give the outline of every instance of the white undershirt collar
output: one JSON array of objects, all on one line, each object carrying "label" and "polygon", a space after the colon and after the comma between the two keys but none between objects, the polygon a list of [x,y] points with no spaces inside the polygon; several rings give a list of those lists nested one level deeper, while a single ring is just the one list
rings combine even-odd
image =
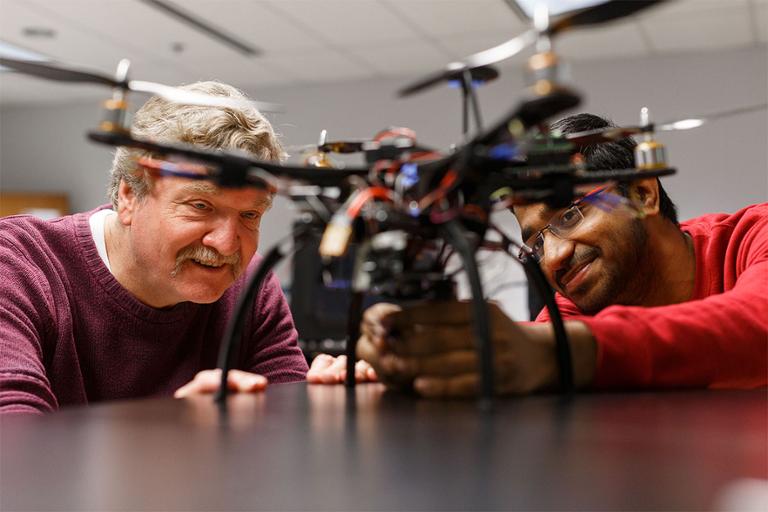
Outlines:
[{"label": "white undershirt collar", "polygon": [[97,249],[98,253],[108,270],[112,273],[107,252],[105,236],[106,222],[106,218],[116,213],[111,209],[103,209],[92,214],[89,219],[89,224],[92,236]]}]

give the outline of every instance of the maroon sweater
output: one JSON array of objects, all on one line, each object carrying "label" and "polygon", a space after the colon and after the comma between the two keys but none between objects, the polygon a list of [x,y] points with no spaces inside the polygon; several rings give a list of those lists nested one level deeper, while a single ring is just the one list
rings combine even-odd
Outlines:
[{"label": "maroon sweater", "polygon": [[[100,259],[90,231],[87,212],[45,222],[30,216],[18,216],[0,219],[0,399],[0,412],[51,411],[61,406],[154,395],[171,395],[174,390],[191,380],[198,371],[215,367],[221,338],[244,282],[242,277],[216,302],[211,304],[181,303],[169,308],[158,309],[145,305],[120,285]],[[272,383],[303,380],[307,370],[287,303],[275,276],[271,275],[264,285],[247,320],[235,367],[264,375]],[[254,270],[258,255],[249,265],[249,273]]]}]

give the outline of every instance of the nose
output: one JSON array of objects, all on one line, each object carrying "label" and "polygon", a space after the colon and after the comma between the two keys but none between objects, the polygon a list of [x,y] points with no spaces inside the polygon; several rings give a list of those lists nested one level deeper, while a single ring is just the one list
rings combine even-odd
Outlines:
[{"label": "nose", "polygon": [[548,231],[544,233],[544,253],[540,265],[542,269],[549,278],[552,283],[554,283],[554,275],[560,269],[566,267],[573,256],[575,248],[575,243],[568,239],[561,238]]},{"label": "nose", "polygon": [[240,238],[239,229],[240,225],[239,220],[236,216],[227,215],[218,217],[213,221],[212,225],[202,239],[203,244],[218,251],[221,255],[228,256],[234,254],[240,250]]}]

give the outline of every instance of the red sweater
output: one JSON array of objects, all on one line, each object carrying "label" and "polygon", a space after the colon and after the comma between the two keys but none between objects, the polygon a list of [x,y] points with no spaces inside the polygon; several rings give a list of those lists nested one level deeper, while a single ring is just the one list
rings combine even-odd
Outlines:
[{"label": "red sweater", "polygon": [[[623,306],[611,306],[592,316],[586,316],[570,301],[559,295],[557,300],[565,319],[579,319],[589,327],[597,342],[597,364],[593,388],[668,388],[677,387],[750,388],[768,385],[768,203],[748,207],[734,214],[710,214],[681,223],[681,229],[692,237],[696,260],[695,292],[689,302],[667,306],[650,308]],[[550,321],[545,309],[537,316],[537,321]]]},{"label": "red sweater", "polygon": [[[0,412],[51,411],[60,406],[153,395],[170,395],[176,389],[191,380],[198,371],[215,367],[221,337],[244,282],[242,277],[216,302],[211,304],[180,303],[171,308],[157,309],[145,305],[124,289],[108,270],[99,256],[88,225],[89,212],[45,222],[26,215],[0,219],[0,384]],[[297,336],[289,309],[276,277],[272,275],[264,285],[246,322],[235,367],[265,375],[272,383],[304,380],[307,367],[297,343]],[[255,257],[248,269],[252,272],[259,257]]]}]

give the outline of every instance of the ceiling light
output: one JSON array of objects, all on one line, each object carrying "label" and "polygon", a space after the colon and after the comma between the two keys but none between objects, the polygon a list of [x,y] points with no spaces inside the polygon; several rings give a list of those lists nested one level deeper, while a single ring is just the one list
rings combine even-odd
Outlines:
[{"label": "ceiling light", "polygon": [[533,19],[537,5],[543,4],[547,6],[549,16],[556,17],[574,11],[583,9],[607,2],[607,0],[507,0],[507,3],[511,5],[529,19]]},{"label": "ceiling light", "polygon": [[31,26],[22,28],[22,34],[27,37],[41,39],[52,39],[56,36],[56,32],[52,29],[47,27],[37,26]]}]

